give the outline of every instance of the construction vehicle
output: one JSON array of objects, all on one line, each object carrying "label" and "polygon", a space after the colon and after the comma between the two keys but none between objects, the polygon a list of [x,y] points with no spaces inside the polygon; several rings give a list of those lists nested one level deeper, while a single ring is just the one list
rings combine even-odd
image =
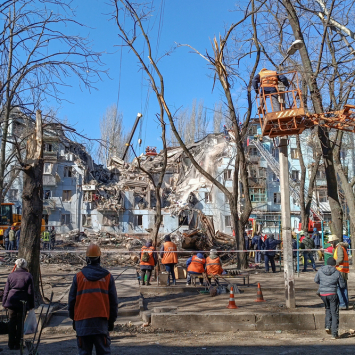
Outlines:
[{"label": "construction vehicle", "polygon": [[[21,215],[19,214],[15,214],[13,210],[14,208],[14,204],[12,203],[1,203],[0,210],[0,244],[3,244],[3,236],[5,232],[5,230],[9,227],[15,227],[15,231],[19,229],[21,225]],[[43,218],[42,221],[41,231],[42,233],[45,229],[45,222]]]}]

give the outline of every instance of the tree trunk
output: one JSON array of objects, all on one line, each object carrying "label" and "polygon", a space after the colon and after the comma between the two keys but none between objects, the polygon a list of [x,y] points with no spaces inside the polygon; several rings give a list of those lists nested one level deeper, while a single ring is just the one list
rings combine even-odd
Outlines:
[{"label": "tree trunk", "polygon": [[27,260],[29,272],[32,274],[34,282],[35,303],[38,305],[42,302],[42,297],[40,291],[40,283],[39,279],[40,267],[40,248],[41,226],[43,207],[43,156],[42,125],[41,112],[37,110],[36,117],[36,130],[31,139],[29,139],[27,146],[27,164],[24,168],[24,184],[22,198],[23,198],[22,207],[21,234],[19,250],[19,257]]},{"label": "tree trunk", "polygon": [[[335,234],[340,238],[342,238],[343,221],[343,212],[339,201],[336,175],[333,160],[333,153],[330,145],[329,132],[319,125],[317,128],[318,137],[321,145],[327,183],[328,198],[331,210],[332,222]],[[323,113],[322,99],[313,70],[311,62],[298,18],[298,16],[291,0],[282,0],[288,14],[288,18],[296,40],[302,40],[304,44],[299,50],[304,70],[303,72],[309,88],[315,112],[318,113]]]}]

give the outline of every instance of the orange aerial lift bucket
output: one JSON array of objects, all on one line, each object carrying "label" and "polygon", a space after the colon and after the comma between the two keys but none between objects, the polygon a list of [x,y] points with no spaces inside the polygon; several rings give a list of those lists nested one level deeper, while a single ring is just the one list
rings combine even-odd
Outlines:
[{"label": "orange aerial lift bucket", "polygon": [[[286,90],[282,90],[278,89],[278,93],[266,94],[261,88],[257,98],[258,113],[263,136],[276,137],[293,135],[302,133],[307,128],[313,125],[312,121],[306,116],[303,104],[302,93],[299,87],[299,81],[298,74],[295,70],[290,72],[285,73],[281,73],[286,76],[291,86]],[[279,102],[280,110],[275,103],[276,99]]]}]

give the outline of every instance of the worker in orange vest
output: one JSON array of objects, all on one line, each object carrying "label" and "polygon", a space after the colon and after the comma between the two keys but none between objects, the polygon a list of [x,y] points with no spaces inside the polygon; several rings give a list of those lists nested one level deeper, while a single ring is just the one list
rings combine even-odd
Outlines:
[{"label": "worker in orange vest", "polygon": [[333,256],[336,261],[336,268],[341,274],[343,278],[345,283],[345,287],[340,287],[338,284],[337,293],[339,300],[339,310],[346,310],[349,308],[349,304],[347,284],[348,277],[349,271],[349,260],[347,250],[349,244],[341,242],[340,241],[337,235],[331,234],[328,239],[328,242],[332,244],[334,248],[333,252]]},{"label": "worker in orange vest", "polygon": [[115,321],[117,317],[118,303],[116,288],[114,279],[110,272],[100,266],[100,261],[101,251],[98,245],[94,244],[90,244],[86,251],[86,259],[87,265],[78,273],[74,276],[68,299],[69,316],[73,321],[73,327],[77,334],[77,344],[80,355],[91,355],[94,345],[96,350],[96,354],[111,354],[110,347],[111,340],[108,332],[113,330]]},{"label": "worker in orange vest", "polygon": [[165,235],[164,240],[166,241],[161,245],[160,255],[162,259],[162,265],[163,263],[168,274],[167,286],[170,286],[170,274],[172,278],[173,285],[176,285],[175,271],[174,270],[175,266],[178,262],[177,248],[176,244],[171,241],[170,235]]},{"label": "worker in orange vest", "polygon": [[[150,280],[152,272],[157,262],[157,252],[156,254],[155,249],[152,245],[153,243],[152,239],[149,239],[146,244],[146,245],[142,247],[140,255],[140,260],[141,276],[142,284],[147,286],[150,285]],[[147,281],[145,281],[145,275],[147,275]]]},{"label": "worker in orange vest", "polygon": [[258,95],[261,88],[262,92],[259,94],[265,94],[267,100],[271,95],[272,108],[271,112],[277,112],[281,110],[279,101],[279,97],[280,91],[279,93],[278,84],[280,80],[285,86],[285,87],[289,87],[289,83],[285,75],[279,74],[275,71],[264,68],[253,78],[252,82],[253,88]]},{"label": "worker in orange vest", "polygon": [[[197,255],[194,255],[187,260],[186,263],[188,273],[187,278],[187,286],[191,284],[191,274],[201,274],[205,272],[205,269],[206,261],[203,254],[201,253],[197,253]],[[203,278],[199,278],[200,283],[201,287],[203,284]]]},{"label": "worker in orange vest", "polygon": [[[206,271],[207,275],[220,275],[223,273],[222,264],[220,259],[217,254],[217,250],[215,249],[211,249],[210,252],[210,256],[206,258]],[[209,282],[210,284],[211,282],[211,278],[208,278]],[[218,284],[218,280],[215,280],[217,284]]]}]

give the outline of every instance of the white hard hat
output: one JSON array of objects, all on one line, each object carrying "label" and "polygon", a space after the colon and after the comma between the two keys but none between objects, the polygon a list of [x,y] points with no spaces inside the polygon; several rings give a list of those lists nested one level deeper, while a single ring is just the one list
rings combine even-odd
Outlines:
[{"label": "white hard hat", "polygon": [[332,242],[335,241],[340,239],[336,236],[338,235],[331,234],[333,235],[329,235],[328,240],[328,242]]}]

